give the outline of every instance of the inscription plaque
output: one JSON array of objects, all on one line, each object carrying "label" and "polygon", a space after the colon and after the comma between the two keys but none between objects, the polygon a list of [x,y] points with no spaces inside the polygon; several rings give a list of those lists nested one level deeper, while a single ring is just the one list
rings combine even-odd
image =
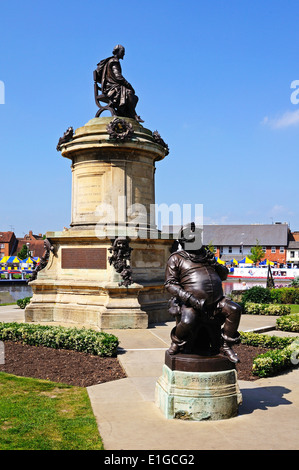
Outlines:
[{"label": "inscription plaque", "polygon": [[106,269],[107,265],[107,261],[106,248],[62,248],[62,269]]}]

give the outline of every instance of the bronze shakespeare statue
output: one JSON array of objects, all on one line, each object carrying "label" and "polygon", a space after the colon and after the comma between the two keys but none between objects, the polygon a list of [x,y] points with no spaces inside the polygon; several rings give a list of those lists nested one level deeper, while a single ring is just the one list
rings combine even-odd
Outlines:
[{"label": "bronze shakespeare statue", "polygon": [[[138,101],[135,91],[131,84],[123,77],[120,63],[120,59],[123,59],[125,54],[125,48],[121,45],[116,45],[113,50],[113,56],[105,59],[101,61],[97,64],[97,68],[94,72],[95,90],[95,98],[98,105],[101,108],[99,101],[102,101],[108,103],[107,107],[102,109],[109,109],[112,113],[114,115],[121,117],[126,117],[134,119],[139,122],[145,122],[136,113],[135,109]],[[100,88],[102,95],[98,95]],[[96,116],[100,114],[99,110]]]},{"label": "bronze shakespeare statue", "polygon": [[202,245],[202,230],[196,227],[194,222],[181,228],[178,240],[180,249],[172,253],[167,264],[165,285],[167,290],[172,296],[169,302],[169,312],[176,316],[176,324],[171,333],[171,345],[168,351],[171,355],[179,353],[206,355],[216,355],[222,351],[233,364],[239,362],[238,356],[231,347],[240,341],[240,336],[237,330],[239,325],[241,313],[241,306],[227,298],[223,295],[222,281],[227,278],[228,270],[225,266],[218,263],[213,254],[208,248]]}]

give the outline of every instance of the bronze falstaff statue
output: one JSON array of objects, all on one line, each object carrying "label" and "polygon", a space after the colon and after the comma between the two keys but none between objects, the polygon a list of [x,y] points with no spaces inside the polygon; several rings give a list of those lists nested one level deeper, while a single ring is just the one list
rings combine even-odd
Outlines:
[{"label": "bronze falstaff statue", "polygon": [[218,263],[213,254],[208,248],[202,245],[202,230],[197,228],[193,222],[181,229],[178,240],[182,248],[172,253],[167,263],[165,285],[167,290],[172,296],[169,303],[169,312],[176,316],[177,322],[171,333],[171,345],[168,351],[171,355],[179,353],[209,355],[219,354],[221,349],[231,362],[235,363],[239,362],[237,354],[233,351],[232,346],[240,341],[240,336],[237,330],[239,325],[241,313],[241,306],[227,298],[223,295],[222,281],[227,278],[228,270],[225,266]]},{"label": "bronze falstaff statue", "polygon": [[[134,119],[139,122],[145,122],[136,113],[135,107],[137,106],[138,98],[132,85],[123,77],[120,63],[120,59],[123,59],[125,54],[125,48],[121,45],[116,45],[113,50],[113,56],[102,60],[97,64],[97,68],[94,72],[95,90],[95,100],[100,109],[97,114],[98,117],[101,112],[100,100],[108,104],[108,106],[101,108],[104,109],[108,109],[115,115],[121,117],[126,117]],[[103,95],[98,95],[100,89]]]}]

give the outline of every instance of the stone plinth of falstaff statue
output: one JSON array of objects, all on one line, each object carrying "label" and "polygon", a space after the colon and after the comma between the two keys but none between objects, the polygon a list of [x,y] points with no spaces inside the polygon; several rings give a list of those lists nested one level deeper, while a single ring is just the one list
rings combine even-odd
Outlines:
[{"label": "stone plinth of falstaff statue", "polygon": [[178,250],[172,253],[167,262],[166,271],[165,287],[172,296],[169,302],[169,312],[176,317],[176,326],[172,329],[170,348],[166,351],[163,372],[156,385],[156,403],[167,418],[178,418],[198,421],[226,419],[237,415],[239,405],[242,399],[237,380],[236,364],[239,360],[232,346],[240,341],[238,330],[242,308],[223,295],[222,282],[226,279],[228,272],[226,267],[218,263],[209,249],[202,245],[203,232],[193,223],[181,228],[178,238]]}]

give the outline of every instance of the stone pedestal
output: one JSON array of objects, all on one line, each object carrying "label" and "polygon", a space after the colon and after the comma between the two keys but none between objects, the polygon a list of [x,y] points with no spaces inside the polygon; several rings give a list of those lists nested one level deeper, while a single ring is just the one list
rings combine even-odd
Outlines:
[{"label": "stone pedestal", "polygon": [[228,359],[221,355],[214,356],[209,358],[200,356],[179,354],[172,357],[166,352],[162,375],[157,382],[155,393],[155,402],[167,419],[180,419],[197,421],[208,420],[219,420],[231,418],[236,416],[238,412],[238,406],[242,402],[242,398],[237,381],[237,374],[234,366]]},{"label": "stone pedestal", "polygon": [[[165,266],[170,253],[171,239],[162,237],[156,227],[154,206],[155,202],[154,181],[155,163],[166,156],[166,148],[154,138],[153,133],[132,119],[126,119],[133,131],[130,138],[120,141],[110,139],[107,125],[115,118],[109,117],[91,119],[86,125],[76,130],[72,139],[61,147],[62,156],[71,160],[72,178],[72,211],[70,227],[60,232],[48,232],[46,236],[54,247],[46,268],[40,271],[36,280],[30,283],[34,296],[25,311],[25,321],[37,321],[78,323],[103,329],[128,328],[147,328],[149,323],[168,320],[167,302],[169,297],[164,288],[164,278]],[[132,250],[131,263],[133,283],[127,287],[120,286],[121,277],[109,262],[110,250],[113,240],[118,237],[129,237]]]}]

